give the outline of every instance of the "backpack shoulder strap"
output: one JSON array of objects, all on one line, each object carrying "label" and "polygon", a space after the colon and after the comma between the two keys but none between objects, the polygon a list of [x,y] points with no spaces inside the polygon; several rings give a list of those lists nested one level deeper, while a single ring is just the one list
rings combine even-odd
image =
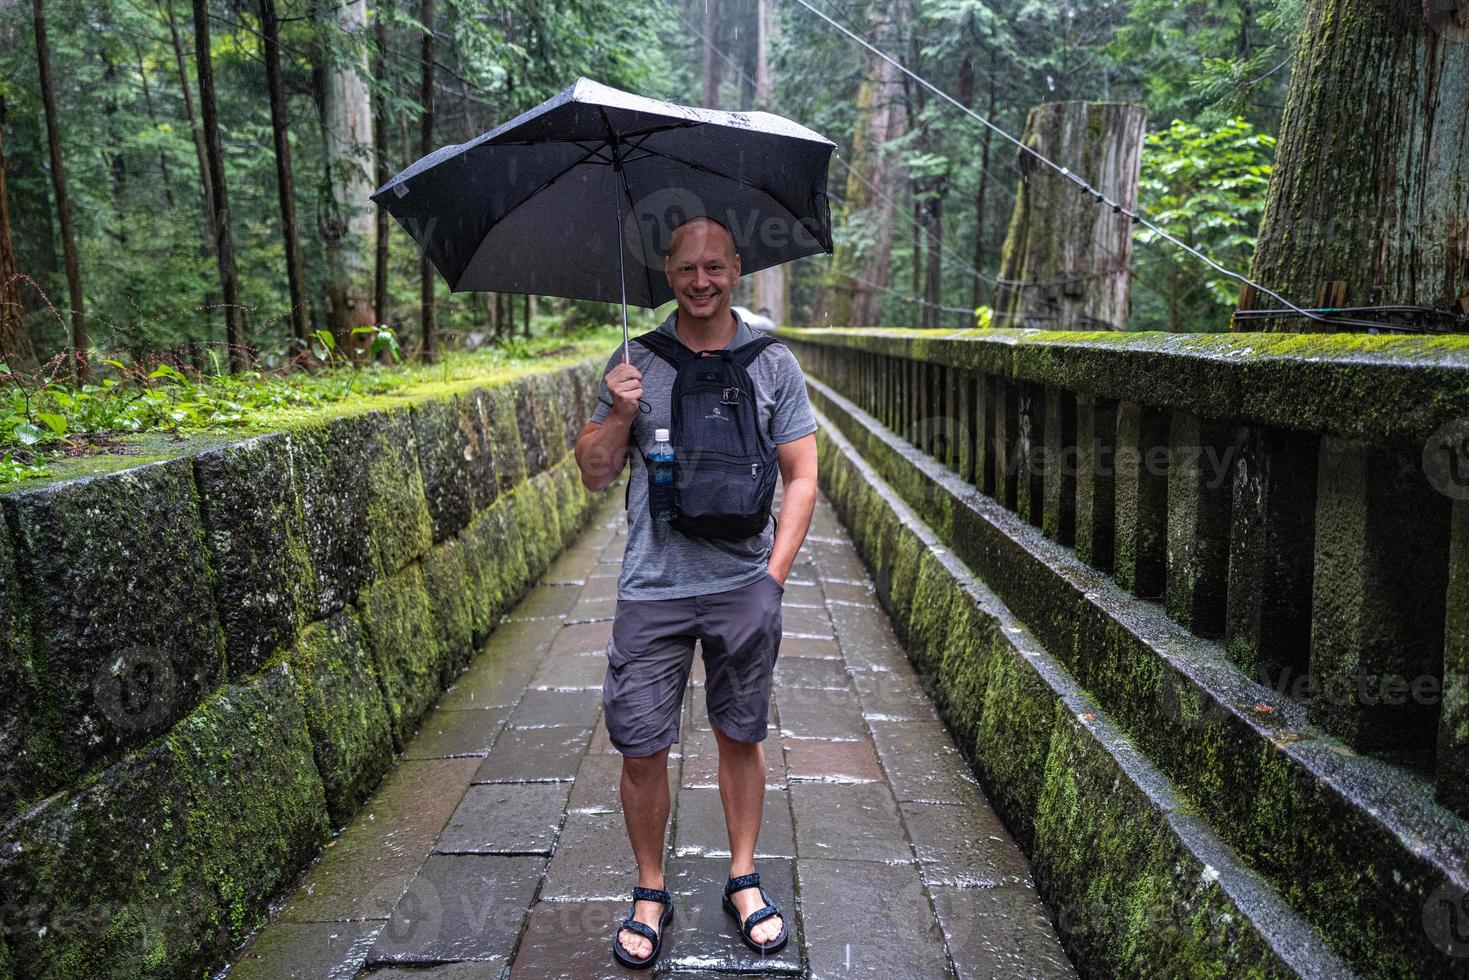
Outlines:
[{"label": "backpack shoulder strap", "polygon": [[677,339],[657,330],[653,330],[633,338],[633,342],[638,342],[677,370],[696,356]]},{"label": "backpack shoulder strap", "polygon": [[731,358],[742,367],[747,368],[761,352],[770,346],[782,343],[779,339],[768,335],[762,335],[736,349],[731,352]]}]

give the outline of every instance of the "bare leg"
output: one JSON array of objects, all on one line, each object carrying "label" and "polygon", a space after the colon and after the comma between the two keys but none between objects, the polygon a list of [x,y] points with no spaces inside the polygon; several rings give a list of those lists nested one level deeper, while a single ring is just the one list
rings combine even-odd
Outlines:
[{"label": "bare leg", "polygon": [[[755,871],[754,853],[764,809],[765,785],[765,757],[762,742],[742,742],[728,737],[715,725],[711,724],[719,749],[718,780],[728,831],[731,849],[730,878]],[[731,899],[742,919],[765,904],[758,889],[750,888],[733,893]],[[752,938],[761,943],[773,941],[781,932],[782,916],[773,916],[756,924],[751,931]]]},{"label": "bare leg", "polygon": [[[624,757],[620,786],[621,801],[629,838],[638,867],[638,884],[642,887],[664,889],[663,854],[670,804],[667,773],[667,758],[671,747],[666,747],[653,755],[638,758]],[[638,933],[625,929],[619,931],[619,941],[631,956],[642,958],[651,952],[652,944]],[[657,930],[663,904],[651,901],[636,901],[634,917]]]}]

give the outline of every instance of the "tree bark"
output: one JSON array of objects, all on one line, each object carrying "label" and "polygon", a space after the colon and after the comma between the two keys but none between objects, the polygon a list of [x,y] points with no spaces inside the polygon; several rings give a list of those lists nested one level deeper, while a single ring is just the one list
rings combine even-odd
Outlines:
[{"label": "tree bark", "polygon": [[722,66],[716,44],[719,23],[718,0],[704,0],[702,67],[703,71],[703,107],[708,108],[719,108],[719,92],[722,80]]},{"label": "tree bark", "polygon": [[34,30],[37,50],[39,78],[48,139],[49,154],[57,217],[61,233],[71,315],[71,339],[73,374],[80,381],[91,374],[86,352],[89,345],[85,322],[84,299],[78,253],[67,190],[54,88],[51,75],[49,44],[46,31],[43,0],[33,0]]},{"label": "tree bark", "polygon": [[38,369],[38,361],[25,321],[19,286],[19,276],[10,225],[4,144],[6,124],[6,99],[0,94],[0,354],[13,372],[30,373]]},{"label": "tree bark", "polygon": [[[996,308],[1001,327],[1038,326],[1063,329],[1124,329],[1128,311],[1131,238],[1130,220],[1087,196],[1072,182],[1023,152],[1018,158],[1022,176],[1003,252]],[[1072,101],[1041,104],[1030,111],[1024,135],[1025,144],[1084,178],[1104,194],[1128,208],[1136,207],[1141,153],[1147,117],[1141,107],[1123,104]]]},{"label": "tree bark", "polygon": [[928,237],[927,259],[924,294],[923,322],[926,327],[935,328],[942,326],[942,272],[943,246],[943,206],[945,192],[943,188],[946,178],[940,178],[940,189],[933,195],[927,214],[926,229]]},{"label": "tree bark", "polygon": [[212,210],[230,367],[232,372],[247,370],[252,362],[252,352],[248,349],[239,306],[238,285],[232,236],[229,223],[229,210],[213,78],[207,0],[192,0],[198,82],[212,200]]},{"label": "tree bark", "polygon": [[[420,123],[420,153],[425,156],[434,149],[434,68],[433,64],[434,36],[433,32],[436,9],[435,0],[421,0],[419,18],[425,29],[421,50],[421,82],[420,97],[422,108]],[[434,269],[426,251],[420,258],[421,298],[421,360],[431,363],[437,359],[438,334],[436,321]]]},{"label": "tree bark", "polygon": [[[215,238],[212,188],[210,183],[204,134],[200,125],[187,72],[187,63],[172,0],[165,0],[164,5],[168,22],[186,114],[196,151],[202,216],[201,257],[212,251]],[[214,296],[206,290],[205,300],[201,314],[210,335],[214,333],[213,322]]]},{"label": "tree bark", "polygon": [[[373,101],[374,109],[373,135],[377,185],[382,186],[390,177],[387,106],[386,92],[389,69],[387,63],[388,44],[386,14],[393,9],[391,0],[384,0],[378,3],[374,11],[374,32],[377,63],[375,71],[377,86]],[[390,216],[386,208],[378,207],[375,211],[376,230],[374,256],[374,307],[380,322],[388,322],[387,278],[389,257]]]},{"label": "tree bark", "polygon": [[260,0],[263,45],[276,161],[277,180],[291,309],[292,334],[300,349],[306,349],[309,332],[302,261],[296,212],[294,182],[288,135],[287,100],[279,59],[279,23],[275,0]]},{"label": "tree bark", "polygon": [[[975,221],[976,231],[973,266],[976,273],[973,286],[972,305],[977,308],[983,304],[983,276],[986,256],[987,198],[993,131],[986,126],[981,145],[980,171],[975,202]],[[996,115],[998,66],[995,51],[990,48],[990,69],[987,74],[988,92],[986,118],[993,120]]]},{"label": "tree bark", "polygon": [[[1469,90],[1469,11],[1438,3],[1382,3],[1375,0],[1312,0],[1308,8],[1281,126],[1270,187],[1250,276],[1300,306],[1416,305],[1461,315],[1469,312]],[[1323,330],[1331,327],[1299,317],[1234,321],[1247,329]],[[1419,325],[1439,327],[1449,324],[1445,317],[1415,317]],[[1361,320],[1392,320],[1381,313],[1364,313]],[[1321,304],[1324,291],[1335,301]]]},{"label": "tree bark", "polygon": [[[880,298],[888,283],[896,198],[904,180],[892,158],[882,148],[903,134],[908,120],[900,72],[885,60],[872,56],[867,59],[867,69],[857,95],[858,123],[853,137],[851,157],[856,162],[848,171],[845,195],[850,215],[865,214],[864,223],[871,229],[872,241],[863,249],[838,245],[833,264],[847,280],[830,298],[833,325],[876,326],[881,311]],[[877,0],[873,3],[870,39],[875,46],[892,51],[897,34],[886,0]]]},{"label": "tree bark", "polygon": [[371,161],[373,142],[371,105],[365,79],[368,69],[363,39],[366,29],[365,2],[337,4],[332,15],[336,22],[325,27],[344,36],[349,52],[323,68],[321,113],[330,193],[322,228],[326,270],[325,290],[329,306],[329,322],[339,350],[358,358],[369,343],[352,334],[352,329],[376,322],[369,282],[368,255],[375,252],[376,220],[366,203],[373,190]]},{"label": "tree bark", "polygon": [[[772,96],[772,82],[769,64],[769,53],[772,43],[775,12],[772,8],[772,0],[757,0],[757,24],[755,94],[755,104],[758,109],[769,110]],[[754,273],[754,302],[757,312],[768,316],[777,324],[785,324],[788,315],[786,270],[782,264]]]}]

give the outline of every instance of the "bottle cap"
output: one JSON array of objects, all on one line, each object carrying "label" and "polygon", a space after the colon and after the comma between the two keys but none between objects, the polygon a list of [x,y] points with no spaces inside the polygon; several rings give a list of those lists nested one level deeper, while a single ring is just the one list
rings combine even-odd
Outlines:
[{"label": "bottle cap", "polygon": [[665,442],[669,441],[670,435],[669,430],[665,428],[660,428],[655,430],[655,442]]}]

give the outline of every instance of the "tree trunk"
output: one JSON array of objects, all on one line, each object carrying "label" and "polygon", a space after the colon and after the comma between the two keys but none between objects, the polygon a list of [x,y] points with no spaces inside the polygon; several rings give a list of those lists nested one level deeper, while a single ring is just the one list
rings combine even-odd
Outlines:
[{"label": "tree trunk", "polygon": [[31,373],[38,369],[37,357],[25,322],[19,287],[19,276],[11,232],[6,181],[6,163],[4,151],[6,120],[6,102],[4,96],[0,94],[0,356],[13,372]]},{"label": "tree trunk", "polygon": [[[386,15],[393,9],[390,1],[378,3],[374,11],[374,27],[377,88],[373,99],[374,111],[373,134],[377,185],[382,186],[390,177],[386,92],[389,69],[387,64],[388,44]],[[387,286],[389,255],[390,215],[386,208],[378,207],[375,211],[374,290],[374,309],[380,322],[389,321]]]},{"label": "tree trunk", "polygon": [[[982,292],[984,283],[980,277],[984,275],[984,266],[986,257],[987,197],[993,131],[986,126],[981,145],[980,171],[976,193],[975,208],[976,231],[973,266],[976,273],[973,286],[972,305],[977,308],[984,304]],[[988,95],[986,118],[993,120],[996,114],[998,65],[993,47],[990,52],[990,70],[988,74]]]},{"label": "tree trunk", "polygon": [[[926,327],[935,328],[942,326],[940,305],[942,301],[943,217],[944,190],[940,189],[933,197],[928,212],[926,227],[928,235],[928,250],[924,294],[923,322]],[[947,178],[940,178],[939,182],[941,189]]]},{"label": "tree trunk", "polygon": [[[769,110],[772,96],[772,83],[769,64],[769,52],[772,45],[775,12],[772,8],[772,0],[757,0],[757,23],[755,93],[755,106],[761,110]],[[787,322],[787,283],[785,266],[777,265],[754,274],[754,303],[757,313],[769,316],[778,326]]]},{"label": "tree trunk", "polygon": [[[148,79],[147,66],[140,47],[134,43],[133,48],[137,59],[139,76],[147,113],[150,121],[156,130],[159,123]],[[165,201],[170,212],[176,207],[173,197],[168,156],[164,148],[160,146],[158,154]]]},{"label": "tree trunk", "polygon": [[[1018,161],[1022,176],[1003,252],[996,309],[1001,326],[1071,329],[1124,329],[1128,311],[1131,232],[1130,220],[1084,194],[1072,182],[1023,152]],[[1084,178],[1110,198],[1129,208],[1135,208],[1146,118],[1143,108],[1125,104],[1070,101],[1041,104],[1030,111],[1024,135],[1025,144]]]},{"label": "tree trunk", "polygon": [[[434,149],[434,71],[433,60],[434,40],[435,0],[421,0],[419,18],[425,29],[421,51],[421,84],[420,97],[422,108],[420,123],[420,153],[425,156]],[[426,362],[434,362],[437,357],[438,335],[436,319],[434,269],[426,252],[420,257],[422,346],[419,357]]]},{"label": "tree trunk", "polygon": [[[199,123],[187,70],[187,63],[172,0],[164,0],[185,110],[196,151],[202,215],[201,257],[212,251],[215,238],[212,188],[210,183],[204,134]],[[214,298],[207,290],[201,314],[208,334],[214,334],[213,319]]]},{"label": "tree trunk", "polygon": [[[900,72],[885,60],[872,56],[867,59],[867,70],[857,92],[858,121],[852,143],[853,168],[849,168],[845,194],[850,217],[866,212],[864,222],[872,231],[872,242],[862,249],[838,245],[833,265],[848,280],[832,294],[831,312],[834,325],[870,326],[879,323],[881,294],[888,286],[895,203],[903,178],[892,157],[883,152],[884,145],[904,135],[907,117]],[[874,2],[870,43],[890,51],[897,33],[884,0]]]},{"label": "tree trunk", "polygon": [[716,44],[719,21],[718,8],[718,0],[704,0],[703,37],[703,107],[708,108],[719,108],[719,92],[722,79],[722,66]]},{"label": "tree trunk", "polygon": [[57,218],[61,233],[71,315],[71,345],[73,353],[73,373],[78,380],[88,377],[90,372],[87,354],[89,343],[85,324],[84,301],[78,251],[73,228],[60,140],[59,122],[50,67],[50,50],[46,32],[43,0],[33,0],[34,28],[38,61],[38,72],[48,139],[49,155]]},{"label": "tree trunk", "polygon": [[373,143],[371,106],[365,79],[368,69],[363,38],[366,28],[365,2],[337,4],[334,11],[335,22],[325,27],[345,35],[348,51],[342,59],[324,67],[322,83],[322,121],[330,196],[322,234],[326,263],[325,291],[330,308],[329,321],[339,349],[357,358],[369,343],[351,334],[353,329],[375,323],[369,282],[368,255],[375,252],[376,220],[366,204],[373,188],[371,158]]},{"label": "tree trunk", "polygon": [[281,213],[289,293],[291,305],[290,316],[293,338],[297,341],[298,349],[305,349],[308,342],[309,325],[305,300],[305,289],[296,213],[294,183],[288,136],[287,99],[279,60],[279,25],[275,0],[260,0],[264,55],[276,160],[278,194]]},{"label": "tree trunk", "polygon": [[[1384,3],[1373,0],[1312,0],[1308,9],[1282,121],[1271,183],[1250,276],[1300,306],[1417,305],[1460,315],[1469,313],[1469,90],[1469,8],[1438,3]],[[1330,326],[1299,318],[1235,320],[1246,329],[1321,330]],[[1428,315],[1407,320],[1429,327],[1443,327],[1446,318]],[[1368,312],[1357,319],[1392,321],[1382,313]],[[1345,284],[1325,291],[1336,301],[1320,303],[1326,283]]]},{"label": "tree trunk", "polygon": [[226,183],[224,174],[218,115],[213,80],[207,0],[193,0],[194,29],[200,100],[212,197],[212,210],[215,229],[215,241],[221,284],[230,368],[232,372],[247,370],[252,362],[252,353],[247,347],[239,306],[238,285],[230,226]]}]

